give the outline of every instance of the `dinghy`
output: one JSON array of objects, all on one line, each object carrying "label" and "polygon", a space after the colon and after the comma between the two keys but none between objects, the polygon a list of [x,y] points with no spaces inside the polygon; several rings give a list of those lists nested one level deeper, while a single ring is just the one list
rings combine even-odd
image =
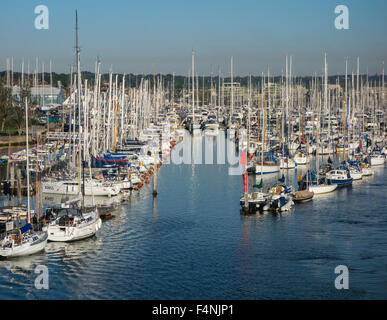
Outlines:
[{"label": "dinghy", "polygon": [[303,190],[299,191],[292,192],[293,200],[295,203],[300,203],[307,202],[313,199],[314,194],[315,193],[308,190]]}]

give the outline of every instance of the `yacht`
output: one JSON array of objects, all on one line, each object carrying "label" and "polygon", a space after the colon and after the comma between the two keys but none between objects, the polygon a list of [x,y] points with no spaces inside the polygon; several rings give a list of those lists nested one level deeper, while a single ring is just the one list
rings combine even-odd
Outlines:
[{"label": "yacht", "polygon": [[[43,193],[59,194],[68,195],[75,195],[79,194],[82,190],[82,185],[79,185],[78,181],[74,180],[47,180],[42,182],[42,189]],[[85,180],[85,196],[112,196],[116,195],[120,192],[120,188],[102,183],[94,180]]]},{"label": "yacht", "polygon": [[84,239],[95,235],[97,231],[101,228],[102,222],[95,207],[89,210],[77,208],[48,208],[45,215],[51,220],[48,225],[48,241],[67,242]]}]

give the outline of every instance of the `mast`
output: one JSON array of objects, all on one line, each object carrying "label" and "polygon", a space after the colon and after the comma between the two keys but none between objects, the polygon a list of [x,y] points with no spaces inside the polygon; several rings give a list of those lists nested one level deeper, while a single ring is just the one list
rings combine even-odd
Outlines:
[{"label": "mast", "polygon": [[[78,174],[79,194],[80,192],[80,178],[83,171],[83,166],[82,159],[83,161],[83,156],[80,139],[81,141],[81,82],[80,59],[80,53],[78,33],[78,20],[77,9],[76,11],[76,45],[77,67],[77,83],[78,87],[77,91],[78,105],[78,156],[79,176]],[[82,191],[82,209],[84,209],[84,197],[85,185],[83,182]]]},{"label": "mast", "polygon": [[[319,172],[319,151],[320,125],[320,120],[321,104],[321,100],[319,96],[319,93],[317,93],[317,101],[318,105],[317,118],[317,127],[316,146],[316,174],[318,180]],[[324,97],[324,101],[326,98],[327,97]],[[329,149],[329,144],[328,146],[328,151]],[[326,104],[323,106],[326,107]],[[327,101],[323,102],[326,103],[326,102]],[[325,69],[326,71],[326,68]]]},{"label": "mast", "polygon": [[[383,60],[382,67],[382,83],[381,100],[381,105],[383,112],[384,110],[384,62]],[[384,128],[383,129],[385,129],[385,122],[386,116],[384,111],[383,118],[384,116],[383,126]],[[384,133],[385,130],[383,130]]]},{"label": "mast", "polygon": [[265,147],[265,124],[266,120],[264,95],[264,88],[265,80],[263,72],[262,71],[261,90],[261,95],[262,115],[262,129],[261,148],[262,152],[261,157],[261,180],[262,178],[262,174],[264,161]]},{"label": "mast", "polygon": [[27,223],[29,224],[31,220],[30,213],[30,196],[29,189],[30,183],[29,164],[29,141],[28,137],[29,133],[28,122],[28,107],[27,96],[25,99],[25,103],[26,123],[26,153],[27,181]]},{"label": "mast", "polygon": [[230,125],[231,123],[231,122],[233,111],[234,98],[233,83],[233,56],[231,56],[231,97],[230,114]]},{"label": "mast", "polygon": [[[329,116],[328,127],[328,154],[330,154],[330,150],[331,140],[330,138],[331,134],[331,121],[330,114],[331,116],[330,107],[328,104],[328,73],[327,56],[325,52],[324,63],[324,109],[326,113],[328,111]],[[318,122],[319,128],[318,126],[318,131],[320,128],[320,122]],[[318,118],[318,121],[320,121],[320,118]],[[319,147],[317,143],[317,148]],[[321,111],[320,109],[319,112]]]},{"label": "mast", "polygon": [[[195,85],[195,81],[194,64],[194,53],[192,50],[192,112],[193,116],[192,123],[193,125],[195,122],[195,115],[194,111],[195,107],[195,90],[194,92]],[[192,128],[194,128],[193,126]]]}]

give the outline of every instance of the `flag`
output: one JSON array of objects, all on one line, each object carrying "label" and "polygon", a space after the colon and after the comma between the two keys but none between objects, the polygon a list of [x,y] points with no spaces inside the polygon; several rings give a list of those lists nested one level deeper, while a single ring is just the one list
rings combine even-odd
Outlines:
[{"label": "flag", "polygon": [[10,231],[13,230],[14,222],[12,221],[8,222],[6,222],[6,231]]},{"label": "flag", "polygon": [[261,189],[263,185],[263,183],[262,178],[260,182],[258,185],[256,184],[253,185],[254,188]]},{"label": "flag", "polygon": [[247,164],[246,155],[247,154],[243,151],[242,153],[241,151],[241,160],[240,164],[245,165]]}]

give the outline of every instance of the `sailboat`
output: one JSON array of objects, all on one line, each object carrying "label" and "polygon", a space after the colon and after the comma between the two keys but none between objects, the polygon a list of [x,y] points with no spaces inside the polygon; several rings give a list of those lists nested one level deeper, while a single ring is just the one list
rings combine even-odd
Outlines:
[{"label": "sailboat", "polygon": [[[283,105],[281,117],[281,123],[282,149],[282,153],[280,161],[280,169],[292,169],[296,167],[296,163],[295,162],[290,156],[287,151],[285,154],[285,113],[286,115],[289,109],[289,90],[288,69],[288,58],[286,55],[286,78],[285,91],[286,109],[286,113],[285,110],[285,105],[283,102],[282,105]],[[286,135],[286,142],[288,141],[288,137]]]},{"label": "sailboat", "polygon": [[[97,211],[96,207],[92,207],[91,210],[87,210],[84,205],[85,190],[84,171],[84,161],[82,161],[82,175],[83,179],[82,192],[82,198],[77,199],[74,201],[59,209],[51,208],[51,213],[53,213],[53,218],[48,225],[48,240],[51,241],[66,242],[80,240],[93,236],[101,228],[102,222]],[[80,61],[80,52],[78,42],[78,22],[77,11],[76,14],[76,45],[78,80],[78,102],[79,114],[80,116],[81,104],[81,84]],[[78,152],[79,162],[87,148],[82,148],[79,140]],[[75,206],[71,207],[69,206],[81,200],[82,199],[82,204],[81,208]],[[79,181],[79,183],[79,189],[81,186]]]},{"label": "sailboat", "polygon": [[264,100],[264,86],[265,82],[264,77],[262,77],[263,81],[262,84],[261,93],[262,115],[262,136],[260,164],[257,160],[257,163],[249,168],[248,167],[248,171],[252,171],[256,174],[259,175],[275,173],[280,171],[280,167],[276,158],[270,152],[266,152],[266,124],[267,120],[266,115],[266,104]]},{"label": "sailboat", "polygon": [[[271,195],[267,193],[262,192],[263,186],[263,181],[262,176],[259,184],[254,184],[253,188],[260,190],[248,193],[247,173],[247,169],[243,174],[244,184],[244,195],[240,199],[240,204],[242,208],[246,211],[253,212],[266,210],[270,207],[270,203]],[[250,139],[250,119],[251,97],[251,75],[249,80],[248,95],[248,109],[247,122],[248,120],[247,127],[247,142],[246,149],[247,151]],[[247,164],[247,159],[243,159],[244,160],[240,162]]]},{"label": "sailboat", "polygon": [[47,228],[43,228],[43,230],[33,231],[30,214],[31,214],[30,206],[29,177],[29,168],[28,123],[28,109],[27,98],[25,102],[26,120],[26,148],[27,166],[26,164],[27,172],[27,215],[26,224],[15,232],[13,227],[15,222],[11,219],[6,226],[6,236],[0,243],[0,256],[6,258],[30,255],[34,254],[43,250],[46,246],[48,237]]},{"label": "sailboat", "polygon": [[[306,172],[306,181],[304,186],[304,181],[300,180],[299,183],[299,190],[292,193],[294,203],[300,203],[307,202],[313,199],[314,195],[314,192],[309,190],[309,172],[308,167],[307,165]],[[306,165],[307,163],[308,165],[309,161],[307,158]],[[308,154],[308,150],[307,149],[306,154]],[[308,142],[306,144],[308,147]]]},{"label": "sailboat", "polygon": [[201,126],[200,124],[195,117],[195,82],[194,63],[194,52],[192,52],[192,120],[189,127],[190,131],[193,136],[196,136],[201,134]]},{"label": "sailboat", "polygon": [[[311,183],[309,186],[309,191],[310,191],[317,195],[320,194],[324,194],[332,192],[337,189],[337,184],[330,184],[326,183],[326,180],[320,179],[319,174],[320,169],[319,162],[319,157],[320,149],[318,146],[316,149],[316,180],[312,179]],[[326,54],[324,59],[325,65],[325,69],[324,67],[325,72],[324,91],[324,109],[327,110],[328,108],[328,99],[327,77],[328,77],[327,73],[327,69]],[[321,111],[321,106],[320,99],[318,99],[317,125],[317,130],[316,145],[319,146],[320,134],[320,127],[321,121],[320,117]]]}]

